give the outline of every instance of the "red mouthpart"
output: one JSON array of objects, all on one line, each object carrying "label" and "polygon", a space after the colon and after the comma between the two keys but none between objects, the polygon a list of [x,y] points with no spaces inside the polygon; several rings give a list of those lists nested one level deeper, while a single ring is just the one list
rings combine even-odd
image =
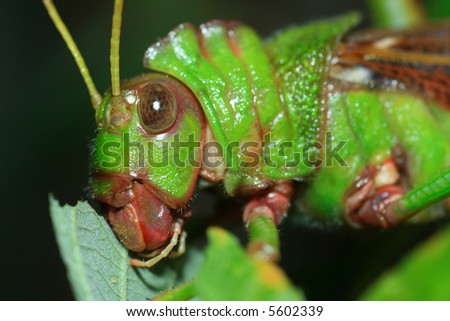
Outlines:
[{"label": "red mouthpart", "polygon": [[107,177],[114,187],[112,195],[97,195],[97,200],[106,204],[106,217],[120,241],[130,250],[136,252],[150,251],[155,250],[164,245],[172,237],[172,214],[169,208],[165,204],[152,194],[147,186],[135,181],[125,183],[124,177]]}]

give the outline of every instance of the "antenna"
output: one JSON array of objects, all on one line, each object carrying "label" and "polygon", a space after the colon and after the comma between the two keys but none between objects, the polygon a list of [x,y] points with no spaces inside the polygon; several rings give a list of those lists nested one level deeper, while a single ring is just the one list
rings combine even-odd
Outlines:
[{"label": "antenna", "polygon": [[[102,96],[98,92],[83,58],[76,44],[66,26],[62,20],[52,0],[43,0],[43,4],[44,4],[50,17],[54,23],[57,29],[63,38],[75,61],[82,76],[88,90],[93,107],[96,111],[100,105],[102,100]],[[117,75],[118,73],[118,66],[117,68]],[[119,37],[120,35],[120,29],[119,30]],[[115,1],[117,2],[121,2],[123,1]]]},{"label": "antenna", "polygon": [[110,43],[110,69],[111,75],[112,95],[115,97],[120,96],[120,57],[119,53],[120,43],[120,38],[122,17],[123,5],[123,0],[115,0],[114,7],[114,11],[112,21],[112,31]]},{"label": "antenna", "polygon": [[120,57],[119,53],[121,28],[123,5],[123,0],[115,0],[114,7],[114,11],[112,21],[112,31],[110,45],[110,64],[112,92],[112,97],[110,111],[110,122],[113,126],[118,127],[126,126],[130,120],[130,114],[122,98],[120,88]]}]

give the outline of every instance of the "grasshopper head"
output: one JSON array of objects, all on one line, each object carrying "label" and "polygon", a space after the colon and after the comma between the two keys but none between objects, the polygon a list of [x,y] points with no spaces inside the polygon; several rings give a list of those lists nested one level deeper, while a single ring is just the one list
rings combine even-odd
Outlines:
[{"label": "grasshopper head", "polygon": [[197,100],[189,89],[177,80],[165,75],[154,73],[141,76],[126,82],[120,83],[119,64],[119,46],[123,4],[123,0],[115,0],[111,41],[111,92],[102,99],[95,86],[80,52],[51,0],[42,0],[49,14],[73,55],[88,89],[96,115],[98,129],[93,150],[91,188],[94,198],[105,205],[105,213],[116,234],[126,247],[134,252],[152,251],[164,246],[172,236],[174,219],[185,218],[189,212],[183,211],[192,195],[200,168],[199,164],[205,129],[203,113]]},{"label": "grasshopper head", "polygon": [[96,200],[106,205],[106,216],[122,243],[129,249],[136,252],[154,250],[164,245],[171,237],[173,219],[180,216],[192,195],[200,168],[201,149],[203,144],[205,126],[203,113],[196,98],[190,90],[179,81],[171,77],[156,73],[151,73],[133,79],[122,84],[121,96],[117,97],[108,94],[97,111],[97,123],[98,129],[93,153],[91,186],[93,195]]}]

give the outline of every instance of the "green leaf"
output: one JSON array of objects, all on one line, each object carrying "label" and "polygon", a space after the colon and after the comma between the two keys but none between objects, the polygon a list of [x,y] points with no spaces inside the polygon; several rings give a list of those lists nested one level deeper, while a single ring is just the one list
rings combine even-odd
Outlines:
[{"label": "green leaf", "polygon": [[192,279],[201,261],[201,254],[191,246],[190,251],[178,259],[168,260],[151,269],[144,268],[137,269],[132,267],[128,264],[129,258],[129,253],[119,242],[103,217],[96,213],[94,209],[86,202],[80,202],[74,207],[66,205],[62,206],[50,195],[50,211],[58,245],[64,262],[67,268],[68,276],[76,299],[81,300],[143,300],[154,296],[165,290],[173,287],[178,284]]},{"label": "green leaf", "polygon": [[368,289],[362,299],[369,300],[450,300],[450,226],[435,234],[427,241],[421,245],[402,260],[402,262],[393,269],[384,274],[372,287]]},{"label": "green leaf", "polygon": [[195,285],[200,299],[205,300],[298,300],[303,299],[303,295],[295,288],[291,285],[284,273],[279,267],[274,264],[262,261],[249,256],[242,248],[236,238],[224,230],[219,228],[209,228],[208,235],[209,244],[206,253],[205,261],[201,268],[195,281]]},{"label": "green leaf", "polygon": [[60,251],[68,272],[68,277],[77,300],[142,300],[156,296],[162,291],[172,288],[177,285],[193,279],[198,299],[211,300],[296,300],[303,299],[303,295],[291,285],[284,273],[277,265],[259,260],[249,256],[241,246],[235,237],[220,228],[212,228],[208,230],[209,244],[206,249],[206,259],[198,249],[188,246],[188,252],[179,259],[166,259],[154,268],[134,268],[129,265],[130,254],[120,243],[103,217],[97,213],[87,202],[80,202],[74,207],[66,205],[61,207],[54,198],[50,196],[50,211]]},{"label": "green leaf", "polygon": [[450,15],[450,2],[446,0],[429,0],[423,2],[423,6],[424,6],[427,12],[429,17],[434,20],[444,19],[449,17]]}]

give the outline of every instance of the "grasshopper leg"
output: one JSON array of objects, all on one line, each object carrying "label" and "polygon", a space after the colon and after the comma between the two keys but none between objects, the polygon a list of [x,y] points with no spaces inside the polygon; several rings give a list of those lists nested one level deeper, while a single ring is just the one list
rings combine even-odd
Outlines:
[{"label": "grasshopper leg", "polygon": [[[162,259],[168,256],[177,244],[181,234],[182,235],[181,239],[185,238],[182,231],[182,221],[178,220],[174,223],[173,231],[173,235],[168,245],[156,256],[147,261],[143,261],[136,259],[130,259],[130,264],[137,267],[151,267],[157,263]],[[183,247],[184,249],[184,244]]]},{"label": "grasshopper leg", "polygon": [[450,169],[432,180],[415,188],[403,196],[398,202],[394,203],[391,211],[398,221],[403,221],[408,219],[427,207],[444,200],[448,203],[450,196]]},{"label": "grasshopper leg", "polygon": [[264,194],[253,197],[245,208],[243,218],[249,234],[250,241],[248,245],[248,252],[252,255],[261,259],[274,262],[279,260],[279,246],[278,231],[276,225],[280,223],[290,206],[290,198],[293,192],[292,183],[289,181],[284,181],[276,184],[267,190]]}]

